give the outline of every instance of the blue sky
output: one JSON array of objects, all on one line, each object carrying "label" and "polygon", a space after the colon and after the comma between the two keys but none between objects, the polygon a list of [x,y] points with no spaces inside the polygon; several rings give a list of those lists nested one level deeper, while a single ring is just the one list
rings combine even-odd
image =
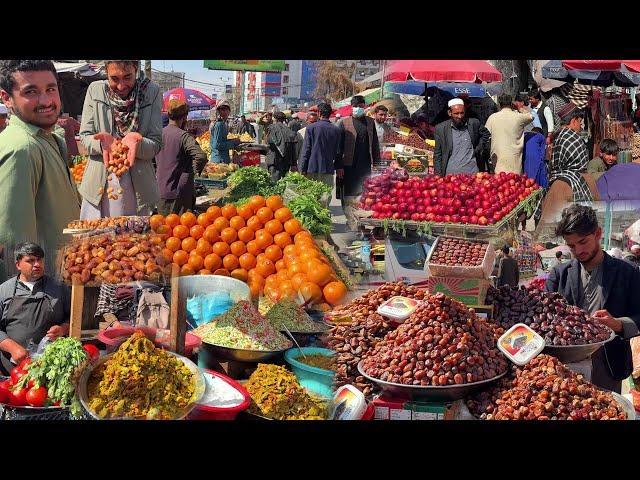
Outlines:
[{"label": "blue sky", "polygon": [[[152,68],[156,70],[167,71],[185,72],[185,87],[199,90],[208,95],[215,93],[220,94],[224,92],[224,84],[233,84],[234,72],[228,71],[221,71],[205,69],[203,66],[204,60],[152,60]],[[216,85],[206,85],[187,81],[194,80],[200,82],[210,83]]]}]

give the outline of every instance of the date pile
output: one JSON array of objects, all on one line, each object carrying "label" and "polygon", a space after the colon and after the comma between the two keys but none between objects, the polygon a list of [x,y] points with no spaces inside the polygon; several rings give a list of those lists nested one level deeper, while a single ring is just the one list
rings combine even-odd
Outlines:
[{"label": "date pile", "polygon": [[529,288],[521,287],[516,289],[509,286],[503,286],[498,289],[490,289],[487,295],[487,304],[494,304],[494,320],[500,327],[507,329],[517,323],[523,323],[529,326],[544,338],[547,345],[560,346],[581,345],[605,341],[611,336],[611,329],[591,319],[587,313],[578,307],[569,305],[562,295],[552,292],[544,292],[534,287]]},{"label": "date pile", "polygon": [[600,390],[570,370],[554,357],[542,354],[535,358],[524,367],[516,369],[514,376],[508,379],[501,379],[498,385],[469,399],[467,405],[472,414],[482,419],[494,420],[589,420],[626,419],[626,413],[610,393]]},{"label": "date pile", "polygon": [[376,313],[379,306],[393,296],[401,296],[421,300],[426,296],[426,291],[399,283],[387,283],[373,290],[332,312],[336,316],[348,316],[352,318],[353,322],[347,325],[340,325],[333,327],[323,339],[325,346],[336,352],[337,368],[335,383],[336,388],[346,384],[352,384],[361,390],[367,396],[373,392],[373,385],[357,371],[357,365],[367,354],[386,334],[395,329],[396,325],[389,322],[383,317]]},{"label": "date pile", "polygon": [[471,383],[490,379],[505,372],[508,366],[505,358],[496,347],[492,332],[486,322],[475,315],[473,310],[441,293],[427,296],[424,303],[402,324],[395,330],[387,334],[383,340],[377,343],[372,352],[364,359],[363,370],[369,375],[384,381],[406,385],[437,386]]},{"label": "date pile", "polygon": [[385,132],[383,139],[384,143],[396,144],[400,144],[410,146],[418,149],[425,150],[427,149],[427,145],[425,141],[418,134],[412,133],[407,136],[402,135],[397,133],[393,131],[388,131],[390,132]]},{"label": "date pile", "polygon": [[123,233],[127,232],[136,233],[143,233],[149,230],[149,217],[119,216],[121,217],[108,217],[91,220],[75,220],[69,223],[67,228],[72,229],[100,230],[113,228],[116,233]]},{"label": "date pile", "polygon": [[108,171],[119,177],[127,171],[129,170],[128,155],[129,147],[120,141],[116,139],[112,145],[110,158],[108,163],[109,163]]},{"label": "date pile", "polygon": [[462,239],[444,237],[440,237],[437,243],[436,248],[430,259],[430,263],[441,265],[458,266],[478,266],[482,264],[489,244]]},{"label": "date pile", "polygon": [[162,238],[155,234],[140,234],[127,233],[118,235],[100,235],[85,239],[66,248],[64,260],[63,279],[68,282],[75,284],[89,284],[96,285],[103,282],[112,283],[126,283],[135,280],[142,280],[159,281],[163,273],[167,274],[170,267],[162,253],[163,243]]}]

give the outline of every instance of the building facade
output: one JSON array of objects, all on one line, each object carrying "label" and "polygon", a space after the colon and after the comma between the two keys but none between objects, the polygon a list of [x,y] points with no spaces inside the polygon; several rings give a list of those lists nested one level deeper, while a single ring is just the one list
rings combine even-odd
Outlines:
[{"label": "building facade", "polygon": [[170,90],[175,88],[184,87],[185,72],[176,72],[172,71],[166,72],[153,71],[152,76],[153,82],[159,85],[162,93]]}]

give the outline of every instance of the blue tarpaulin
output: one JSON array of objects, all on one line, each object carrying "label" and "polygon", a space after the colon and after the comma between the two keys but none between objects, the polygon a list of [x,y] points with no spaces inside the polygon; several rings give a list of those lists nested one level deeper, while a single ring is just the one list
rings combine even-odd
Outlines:
[{"label": "blue tarpaulin", "polygon": [[487,87],[473,83],[436,82],[406,81],[408,82],[385,82],[384,91],[399,94],[424,95],[426,89],[436,88],[446,92],[455,97],[459,95],[466,94],[470,97],[481,98],[485,97],[489,93]]}]

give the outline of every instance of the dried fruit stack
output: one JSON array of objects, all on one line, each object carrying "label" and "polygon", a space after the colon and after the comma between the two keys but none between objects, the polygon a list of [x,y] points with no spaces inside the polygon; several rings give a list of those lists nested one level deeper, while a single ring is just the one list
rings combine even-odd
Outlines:
[{"label": "dried fruit stack", "polygon": [[462,239],[446,237],[441,237],[438,242],[436,249],[431,256],[430,263],[452,266],[477,266],[481,265],[488,247],[487,243],[478,242]]},{"label": "dried fruit stack", "polygon": [[524,367],[517,369],[514,378],[501,381],[499,385],[468,400],[467,405],[472,413],[482,419],[493,420],[589,420],[626,419],[626,413],[610,392],[600,390],[570,370],[554,357],[542,354],[535,358]]},{"label": "dried fruit stack", "polygon": [[401,325],[395,330],[387,334],[364,360],[363,369],[369,375],[384,381],[406,385],[437,386],[471,383],[494,378],[507,370],[507,361],[497,348],[491,330],[485,321],[476,316],[473,310],[441,293],[427,297],[424,303]]}]

